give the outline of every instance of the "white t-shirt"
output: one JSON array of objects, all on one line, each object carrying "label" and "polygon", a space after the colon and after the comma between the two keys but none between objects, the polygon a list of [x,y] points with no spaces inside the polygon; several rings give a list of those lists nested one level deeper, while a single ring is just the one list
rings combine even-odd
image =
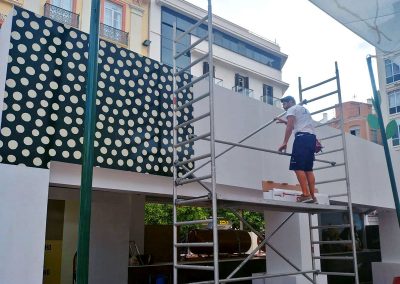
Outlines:
[{"label": "white t-shirt", "polygon": [[294,105],[287,110],[286,116],[293,116],[295,117],[294,128],[294,133],[301,132],[305,132],[313,134],[315,134],[314,123],[311,116],[309,111],[304,107],[300,105]]}]

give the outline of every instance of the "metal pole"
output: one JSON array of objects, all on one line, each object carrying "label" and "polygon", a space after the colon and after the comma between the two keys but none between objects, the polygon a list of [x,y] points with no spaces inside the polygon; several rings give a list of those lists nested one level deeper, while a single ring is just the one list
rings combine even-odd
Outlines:
[{"label": "metal pole", "polygon": [[299,99],[301,103],[303,101],[302,88],[301,81],[301,77],[298,77],[298,81],[299,95]]},{"label": "metal pole", "polygon": [[370,78],[374,99],[374,105],[378,118],[379,125],[382,139],[388,171],[391,185],[392,192],[396,210],[398,222],[400,227],[400,203],[396,184],[391,158],[387,141],[385,129],[383,121],[382,114],[380,106],[380,100],[377,91],[372,67],[371,56],[367,56],[367,61]]},{"label": "metal pole", "polygon": [[92,0],[91,5],[91,17],[89,43],[88,79],[86,89],[86,99],[85,114],[82,170],[80,196],[80,208],[79,231],[77,257],[77,284],[88,284],[89,259],[90,227],[91,211],[91,197],[93,173],[94,155],[94,137],[96,118],[96,103],[97,81],[98,61],[97,63],[99,44],[99,36],[100,0]]},{"label": "metal pole", "polygon": [[[173,262],[174,266],[173,277],[173,284],[178,284],[178,271],[177,267],[178,263],[178,248],[176,245],[178,241],[177,235],[178,231],[176,224],[177,220],[177,206],[176,202],[177,198],[177,187],[176,182],[178,175],[176,167],[174,165],[173,170]],[[174,146],[177,142],[177,130],[175,130],[176,125],[178,124],[175,110],[178,105],[177,102],[177,94],[173,91],[173,105],[174,109],[173,114],[173,136]],[[173,24],[173,57],[176,53],[176,21]],[[178,156],[176,147],[173,147],[173,161],[176,161]],[[174,74],[173,79],[173,89],[176,90],[177,86],[176,76]],[[173,61],[173,72],[176,73],[176,58]]]},{"label": "metal pole", "polygon": [[350,223],[351,227],[350,230],[352,241],[353,262],[355,277],[355,284],[359,284],[358,265],[357,260],[357,256],[355,244],[355,236],[354,227],[353,212],[350,183],[349,174],[348,164],[347,147],[345,135],[344,130],[344,120],[343,107],[341,93],[340,80],[338,66],[337,62],[335,62],[336,83],[337,83],[338,96],[340,111],[340,128],[342,135],[343,154],[344,158],[345,165],[346,181],[346,185],[348,201],[348,211]]},{"label": "metal pole", "polygon": [[209,89],[210,123],[210,137],[211,169],[212,200],[212,214],[213,222],[212,220],[213,236],[213,250],[214,272],[214,283],[219,284],[219,249],[218,238],[217,207],[216,177],[215,148],[215,128],[214,105],[214,81],[213,72],[214,68],[213,59],[213,34],[212,9],[211,0],[208,0],[208,44],[209,54],[208,58],[209,72]]}]

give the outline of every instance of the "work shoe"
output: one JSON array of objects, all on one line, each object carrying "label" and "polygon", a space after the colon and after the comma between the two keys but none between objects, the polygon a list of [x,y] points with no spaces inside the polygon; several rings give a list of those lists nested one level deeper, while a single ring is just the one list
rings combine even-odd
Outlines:
[{"label": "work shoe", "polygon": [[297,198],[297,202],[306,203],[313,203],[314,201],[314,200],[311,196],[311,195],[306,196],[302,194],[303,195],[298,196]]}]

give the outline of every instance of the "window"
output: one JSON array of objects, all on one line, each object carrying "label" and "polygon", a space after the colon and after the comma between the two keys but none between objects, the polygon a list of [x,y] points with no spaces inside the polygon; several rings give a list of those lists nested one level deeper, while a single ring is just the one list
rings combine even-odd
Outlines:
[{"label": "window", "polygon": [[52,0],[52,5],[56,6],[63,9],[70,11],[72,11],[72,8],[73,0]]},{"label": "window", "polygon": [[104,24],[120,30],[122,30],[122,18],[123,10],[122,6],[114,3],[110,1],[105,1],[104,12]]},{"label": "window", "polygon": [[[208,62],[203,62],[203,74],[207,74],[205,73],[209,72],[209,66]],[[213,66],[213,75],[214,79],[216,77],[215,74],[215,66]]]},{"label": "window", "polygon": [[262,101],[268,104],[272,105],[274,104],[273,99],[273,87],[265,84],[263,86],[263,92]]},{"label": "window", "polygon": [[400,90],[396,90],[388,93],[389,103],[389,114],[393,114],[398,113],[400,112]]},{"label": "window", "polygon": [[[249,58],[278,70],[281,70],[282,66],[283,58],[277,55],[256,47],[231,35],[216,29],[213,29],[213,43],[217,45]],[[187,30],[189,26],[190,26],[197,22],[195,20],[170,9],[162,6],[162,35],[161,33],[162,42],[165,37],[163,30],[163,26],[169,26],[172,28],[174,22],[176,22],[178,32]],[[201,25],[191,33],[193,35],[200,38],[206,35],[206,25]],[[167,64],[172,65],[172,58],[166,58],[162,49],[161,54],[162,62]],[[170,47],[164,46],[164,48],[172,50],[172,43]],[[173,37],[166,37],[171,40]],[[190,60],[190,55],[186,60]],[[190,35],[189,36],[189,42],[190,40]]]},{"label": "window", "polygon": [[350,129],[350,134],[356,136],[360,136],[360,127],[356,126],[352,127]]},{"label": "window", "polygon": [[400,80],[400,69],[399,65],[396,64],[391,61],[392,60],[385,59],[385,64],[386,78],[386,82],[387,84],[395,82]]},{"label": "window", "polygon": [[394,136],[393,137],[392,142],[393,146],[399,146],[400,144],[400,119],[398,119],[396,120],[397,126],[396,131]]},{"label": "window", "polygon": [[237,90],[238,91],[242,91],[244,89],[249,89],[249,81],[248,77],[246,77],[236,73],[235,76],[235,86]]}]

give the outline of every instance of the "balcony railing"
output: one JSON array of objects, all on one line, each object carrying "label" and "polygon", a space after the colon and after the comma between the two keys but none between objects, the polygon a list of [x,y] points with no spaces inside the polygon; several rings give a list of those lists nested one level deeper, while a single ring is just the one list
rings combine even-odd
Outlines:
[{"label": "balcony railing", "polygon": [[275,98],[277,97],[262,95],[264,96],[260,96],[260,100],[265,103],[268,104],[272,105],[279,108],[282,108],[280,100],[280,98]]},{"label": "balcony railing", "polygon": [[115,42],[120,43],[126,46],[128,45],[128,33],[102,23],[100,25],[100,36],[101,36]]},{"label": "balcony railing", "polygon": [[233,85],[232,90],[245,96],[252,97],[253,99],[254,95],[254,90],[245,88],[241,86],[234,86]]},{"label": "balcony railing", "polygon": [[44,16],[45,16],[58,22],[77,28],[79,28],[79,14],[74,13],[65,9],[46,3],[44,6]]}]

